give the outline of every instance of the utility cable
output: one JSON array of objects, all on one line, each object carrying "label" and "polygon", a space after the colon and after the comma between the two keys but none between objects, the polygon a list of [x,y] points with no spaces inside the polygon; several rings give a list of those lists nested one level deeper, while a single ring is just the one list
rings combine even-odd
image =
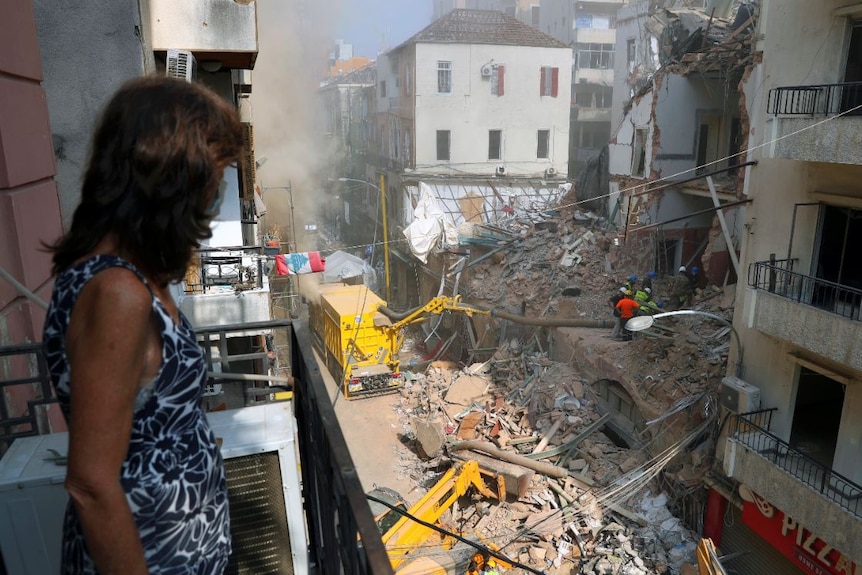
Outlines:
[{"label": "utility cable", "polygon": [[445,529],[421,519],[400,508],[367,493],[366,498],[370,500],[383,505],[395,512],[417,523],[444,535],[449,536],[481,552],[519,568],[527,571],[536,575],[546,575],[545,573],[523,564],[481,544],[477,543]]}]

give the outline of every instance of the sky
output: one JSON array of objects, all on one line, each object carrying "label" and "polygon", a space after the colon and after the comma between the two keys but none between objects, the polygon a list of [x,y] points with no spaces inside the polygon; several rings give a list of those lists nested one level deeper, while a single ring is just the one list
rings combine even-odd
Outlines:
[{"label": "sky", "polygon": [[432,4],[430,0],[340,0],[341,8],[338,20],[335,27],[335,38],[341,39],[354,46],[354,55],[375,58],[380,51],[396,46],[428,25],[431,19]]}]

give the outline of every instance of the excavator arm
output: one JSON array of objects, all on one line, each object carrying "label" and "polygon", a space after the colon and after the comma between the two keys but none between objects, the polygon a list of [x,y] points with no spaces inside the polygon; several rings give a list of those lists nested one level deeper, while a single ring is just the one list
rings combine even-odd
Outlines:
[{"label": "excavator arm", "polygon": [[454,311],[466,314],[469,318],[476,314],[481,315],[491,315],[490,310],[485,310],[461,303],[461,296],[439,296],[431,299],[425,305],[412,309],[400,315],[381,304],[378,310],[394,322],[388,329],[396,332],[407,326],[424,321],[431,315],[440,315],[448,311]]}]

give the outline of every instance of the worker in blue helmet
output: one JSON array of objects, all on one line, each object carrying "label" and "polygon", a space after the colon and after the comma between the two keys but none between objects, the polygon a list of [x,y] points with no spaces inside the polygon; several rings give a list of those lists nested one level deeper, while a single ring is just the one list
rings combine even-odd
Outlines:
[{"label": "worker in blue helmet", "polygon": [[635,274],[629,276],[628,280],[625,285],[626,289],[634,294],[636,290],[636,285],[638,278]]},{"label": "worker in blue helmet", "polygon": [[653,288],[653,281],[657,275],[654,271],[649,271],[646,278],[643,281],[643,288],[649,288],[651,291]]}]

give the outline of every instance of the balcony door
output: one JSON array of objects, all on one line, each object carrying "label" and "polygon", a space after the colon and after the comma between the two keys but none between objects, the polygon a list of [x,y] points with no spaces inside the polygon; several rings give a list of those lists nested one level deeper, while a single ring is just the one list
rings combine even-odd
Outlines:
[{"label": "balcony door", "polygon": [[811,291],[811,304],[849,318],[860,319],[860,307],[862,307],[862,287],[862,262],[858,255],[858,247],[862,241],[862,211],[848,208],[824,205],[820,209],[815,260],[811,275],[823,282],[816,282]]},{"label": "balcony door", "polygon": [[862,82],[862,20],[855,20],[852,26],[844,74],[844,85],[841,92],[841,113],[850,110],[849,115],[862,115],[862,108],[856,109],[862,102],[862,87],[851,83]]},{"label": "balcony door", "polygon": [[789,444],[797,451],[828,468],[832,468],[838,437],[844,403],[845,386],[838,382],[805,367],[800,368],[792,426]]}]

